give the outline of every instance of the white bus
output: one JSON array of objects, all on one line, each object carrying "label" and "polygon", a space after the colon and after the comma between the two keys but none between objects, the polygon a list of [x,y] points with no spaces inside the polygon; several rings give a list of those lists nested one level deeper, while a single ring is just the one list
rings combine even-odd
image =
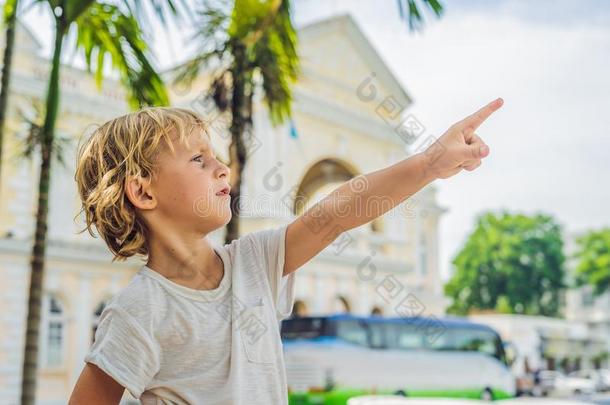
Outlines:
[{"label": "white bus", "polygon": [[450,397],[496,399],[514,397],[516,389],[500,336],[491,327],[453,318],[386,318],[377,316],[363,317],[342,314],[322,317],[301,317],[284,320],[281,327],[291,405],[321,404],[326,405],[345,405],[349,398],[359,395],[376,394],[391,394],[418,397]]}]

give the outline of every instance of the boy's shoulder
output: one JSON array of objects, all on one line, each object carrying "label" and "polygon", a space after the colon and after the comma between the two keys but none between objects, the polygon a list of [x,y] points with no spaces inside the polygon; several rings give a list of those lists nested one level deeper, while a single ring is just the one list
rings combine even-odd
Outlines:
[{"label": "boy's shoulder", "polygon": [[247,233],[229,243],[224,245],[223,248],[233,255],[237,254],[246,255],[250,254],[255,256],[255,258],[260,258],[261,253],[265,253],[270,250],[277,248],[279,243],[284,241],[286,231],[289,224],[284,224],[278,226],[258,230]]},{"label": "boy's shoulder", "polygon": [[159,314],[164,302],[164,295],[161,287],[151,279],[143,274],[141,268],[132,278],[127,285],[114,296],[108,303],[106,310],[116,312],[129,317],[133,320],[139,323],[148,323],[153,321],[154,314]]}]

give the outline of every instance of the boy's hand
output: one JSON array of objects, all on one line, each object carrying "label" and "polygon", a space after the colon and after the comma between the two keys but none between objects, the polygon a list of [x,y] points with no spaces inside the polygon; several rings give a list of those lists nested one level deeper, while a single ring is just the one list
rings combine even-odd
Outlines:
[{"label": "boy's hand", "polygon": [[443,134],[437,142],[429,147],[423,154],[429,158],[425,159],[425,169],[431,177],[436,178],[445,179],[451,177],[464,169],[471,171],[475,169],[481,165],[481,159],[486,157],[489,153],[489,148],[478,135],[475,134],[475,130],[494,112],[503,105],[503,100],[499,97],[478,111],[453,125]]}]

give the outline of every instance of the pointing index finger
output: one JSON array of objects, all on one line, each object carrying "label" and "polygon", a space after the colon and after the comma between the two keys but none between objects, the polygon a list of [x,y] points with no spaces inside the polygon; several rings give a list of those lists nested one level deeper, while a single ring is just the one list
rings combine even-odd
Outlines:
[{"label": "pointing index finger", "polygon": [[491,114],[500,108],[503,104],[503,98],[498,98],[491,102],[477,111],[473,114],[467,117],[458,123],[458,127],[462,130],[472,132],[476,130]]}]

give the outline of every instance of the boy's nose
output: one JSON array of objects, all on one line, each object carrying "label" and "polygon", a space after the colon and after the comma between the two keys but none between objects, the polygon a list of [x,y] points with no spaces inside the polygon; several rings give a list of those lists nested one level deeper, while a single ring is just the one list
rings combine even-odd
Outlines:
[{"label": "boy's nose", "polygon": [[219,177],[229,177],[230,173],[230,168],[226,165],[222,163],[220,163],[219,170]]}]

